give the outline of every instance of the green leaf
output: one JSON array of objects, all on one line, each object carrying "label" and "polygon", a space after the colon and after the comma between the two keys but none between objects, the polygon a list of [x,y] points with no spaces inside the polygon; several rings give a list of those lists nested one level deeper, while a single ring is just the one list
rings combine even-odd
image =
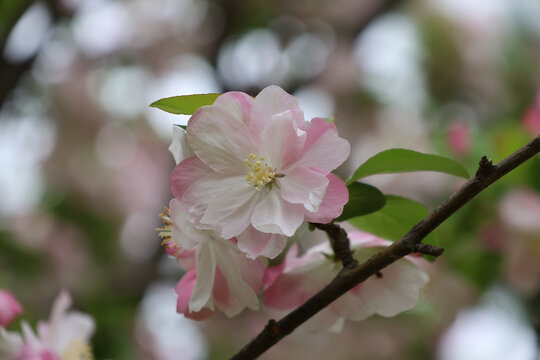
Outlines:
[{"label": "green leaf", "polygon": [[385,205],[386,199],[384,195],[380,191],[380,190],[373,186],[359,182],[354,182],[348,186],[349,194],[349,201],[344,207],[343,213],[335,221],[343,221],[357,216],[369,214],[381,209]]},{"label": "green leaf", "polygon": [[[349,220],[351,224],[359,229],[364,231],[392,241],[396,241],[400,239],[418,222],[428,215],[428,209],[423,205],[415,201],[410,199],[392,195],[386,195],[386,203],[383,208],[376,212],[366,215],[353,218]],[[432,233],[426,237],[424,243],[435,245],[436,241],[434,233]]]},{"label": "green leaf", "polygon": [[207,105],[212,105],[214,102],[221,94],[211,93],[213,94],[206,94],[184,95],[160,99],[150,104],[151,107],[155,107],[170,113],[177,114],[191,115],[197,111],[201,107]]},{"label": "green leaf", "polygon": [[467,170],[461,165],[453,160],[442,156],[417,152],[412,150],[395,148],[383,151],[373,156],[360,166],[347,181],[347,185],[361,178],[376,174],[422,171],[436,171],[466,178],[470,178]]}]

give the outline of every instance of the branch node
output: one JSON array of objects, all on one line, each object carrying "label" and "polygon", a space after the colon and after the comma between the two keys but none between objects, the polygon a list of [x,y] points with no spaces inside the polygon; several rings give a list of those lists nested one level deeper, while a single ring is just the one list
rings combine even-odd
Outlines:
[{"label": "branch node", "polygon": [[420,253],[437,257],[441,256],[444,252],[444,248],[430,245],[421,243],[413,245],[413,250],[412,252]]},{"label": "branch node", "polygon": [[270,319],[265,328],[265,331],[268,332],[268,335],[275,338],[276,337],[278,336],[280,331],[280,327],[278,323],[273,319]]},{"label": "branch node", "polygon": [[482,156],[481,160],[480,160],[478,169],[475,175],[476,178],[482,177],[482,178],[486,177],[496,168],[493,164],[492,160],[489,160],[486,156]]}]

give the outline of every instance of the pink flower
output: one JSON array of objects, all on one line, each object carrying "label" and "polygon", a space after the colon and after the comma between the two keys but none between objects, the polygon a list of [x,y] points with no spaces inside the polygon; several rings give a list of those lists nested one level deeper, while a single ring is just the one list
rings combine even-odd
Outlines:
[{"label": "pink flower", "polygon": [[455,155],[460,156],[465,156],[470,153],[472,140],[471,137],[471,131],[470,127],[466,122],[456,121],[452,123],[447,131],[446,137],[446,141],[450,149]]},{"label": "pink flower", "polygon": [[227,240],[219,238],[213,231],[196,229],[188,220],[177,199],[172,199],[170,203],[170,218],[165,219],[168,231],[164,227],[160,233],[165,239],[164,243],[169,254],[175,256],[181,266],[187,271],[176,287],[176,292],[178,296],[177,305],[177,311],[190,318],[200,320],[210,317],[215,311],[221,311],[230,317],[237,315],[246,307],[255,310],[259,308],[258,294],[261,289],[265,265],[261,259],[248,259],[238,249],[234,239]]},{"label": "pink flower", "polygon": [[[428,275],[414,263],[421,260],[407,257],[394,263],[381,271],[377,276],[373,276],[355,287],[309,320],[305,325],[310,331],[318,331],[327,330],[339,332],[346,319],[359,321],[376,314],[386,317],[394,316],[399,313],[413,308],[419,299],[420,290],[428,281]],[[298,257],[294,249],[289,250],[280,275],[265,291],[263,297],[263,302],[269,309],[281,312],[289,311],[303,303],[330,282],[342,268],[341,262],[332,260],[332,250],[326,242],[308,250],[302,257]],[[361,232],[351,232],[349,236],[355,259],[362,262],[389,245],[389,241],[378,238],[373,235]],[[267,271],[275,271],[271,267]]]},{"label": "pink flower", "polygon": [[88,341],[95,328],[94,320],[86,314],[67,311],[71,304],[71,298],[69,293],[62,291],[55,301],[50,315],[49,322],[40,322],[37,327],[38,331],[37,336],[26,322],[22,322],[22,335],[12,332],[8,332],[0,328],[0,359],[5,360],[61,360],[91,358],[91,352]]},{"label": "pink flower", "polygon": [[171,190],[189,215],[189,219],[197,228],[215,230],[223,239],[237,238],[239,248],[251,258],[261,255],[273,258],[285,248],[286,237],[292,236],[304,220],[324,223],[329,222],[339,215],[348,199],[348,192],[343,182],[330,173],[348,157],[350,150],[349,143],[338,136],[335,125],[318,118],[306,122],[296,99],[277,86],[266,87],[255,99],[243,93],[231,92],[221,95],[212,105],[200,108],[191,118],[187,127],[187,142],[195,155],[186,158],[178,164],[171,174]]},{"label": "pink flower", "polygon": [[8,327],[14,319],[18,317],[22,312],[22,307],[12,294],[12,293],[4,289],[0,289],[0,327]]},{"label": "pink flower", "polygon": [[526,111],[522,118],[522,122],[525,128],[531,135],[536,136],[540,133],[540,93],[539,91],[534,102]]}]

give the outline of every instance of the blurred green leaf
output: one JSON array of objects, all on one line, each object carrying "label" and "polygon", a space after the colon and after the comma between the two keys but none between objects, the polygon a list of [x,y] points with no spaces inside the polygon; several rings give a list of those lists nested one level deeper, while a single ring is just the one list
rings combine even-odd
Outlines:
[{"label": "blurred green leaf", "polygon": [[[385,195],[386,203],[383,208],[376,212],[366,215],[353,218],[349,220],[350,223],[361,230],[395,242],[400,239],[418,222],[428,215],[428,209],[423,205],[415,201],[410,199],[392,195]],[[424,243],[432,244],[436,243],[435,235],[432,233],[426,237]]]},{"label": "blurred green leaf", "polygon": [[158,108],[167,112],[175,114],[191,115],[197,111],[200,107],[213,104],[214,102],[221,94],[214,93],[210,94],[200,94],[176,96],[162,99],[156,101],[149,105],[152,107]]},{"label": "blurred green leaf", "polygon": [[386,204],[386,199],[380,190],[373,186],[359,182],[354,182],[348,186],[349,194],[349,202],[344,207],[343,213],[335,221],[343,221],[355,217],[369,214],[381,209]]},{"label": "blurred green leaf", "polygon": [[441,172],[465,178],[469,177],[467,170],[461,165],[453,160],[442,156],[417,152],[412,150],[395,148],[383,151],[375,155],[362,164],[353,174],[348,180],[347,185],[361,178],[376,174],[423,171],[434,171]]}]

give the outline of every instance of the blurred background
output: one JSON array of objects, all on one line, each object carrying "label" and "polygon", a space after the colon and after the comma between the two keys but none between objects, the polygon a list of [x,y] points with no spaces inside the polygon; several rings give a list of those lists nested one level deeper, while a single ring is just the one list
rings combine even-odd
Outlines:
[{"label": "blurred background", "polygon": [[[540,3],[536,0],[365,0],[308,0],[286,1],[234,0],[0,0],[0,288],[10,289],[25,307],[24,317],[31,322],[47,317],[52,301],[62,287],[73,293],[76,308],[94,316],[98,327],[92,341],[96,359],[227,359],[259,332],[269,317],[263,312],[245,312],[233,320],[219,315],[199,324],[176,315],[174,287],[183,271],[164,254],[154,228],[160,226],[158,215],[171,198],[167,178],[175,163],[168,151],[172,123],[186,123],[188,117],[174,116],[147,106],[153,101],[167,96],[237,90],[256,95],[265,85],[276,84],[298,97],[307,118],[334,116],[341,134],[353,144],[352,158],[337,171],[344,177],[374,153],[394,146],[451,156],[473,172],[482,154],[498,161],[540,133]],[[447,252],[427,269],[432,279],[416,309],[391,319],[375,317],[360,323],[347,322],[342,334],[309,334],[299,329],[261,359],[355,359],[528,360],[537,358],[540,327],[540,157],[535,157],[483,193],[439,228],[437,241]],[[371,177],[366,180],[389,194],[408,196],[433,209],[463,182],[442,174],[417,173]]]}]

